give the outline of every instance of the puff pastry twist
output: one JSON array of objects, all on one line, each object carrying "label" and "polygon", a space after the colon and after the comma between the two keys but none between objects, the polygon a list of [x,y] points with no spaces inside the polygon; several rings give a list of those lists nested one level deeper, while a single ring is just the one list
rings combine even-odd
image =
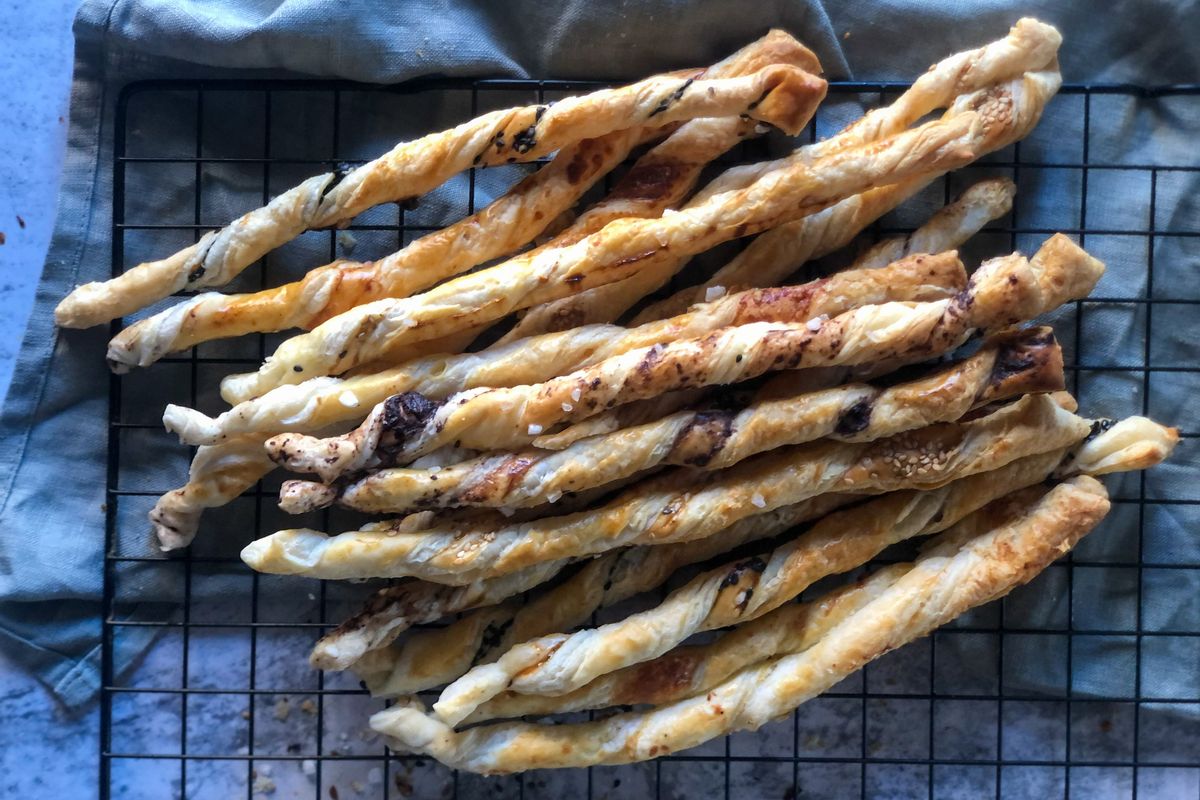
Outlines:
[{"label": "puff pastry twist", "polygon": [[871,600],[830,627],[806,649],[777,656],[741,670],[706,692],[647,711],[619,714],[599,721],[553,726],[528,723],[504,723],[456,732],[443,722],[423,713],[418,701],[401,702],[372,717],[371,727],[393,738],[394,748],[431,755],[451,767],[489,774],[536,768],[625,763],[677,752],[731,731],[757,728],[813,698],[876,657],[929,632],[972,607],[999,597],[1032,578],[1072,546],[1104,517],[1110,506],[1103,486],[1090,477],[1078,477],[1046,491],[1040,488],[1013,495],[973,514],[933,541],[911,567]]},{"label": "puff pastry twist", "polygon": [[563,494],[603,485],[661,465],[677,465],[719,470],[765,450],[826,438],[864,442],[937,422],[956,420],[974,406],[1029,393],[1063,389],[1061,353],[1047,327],[997,337],[974,356],[928,377],[885,388],[856,384],[755,402],[744,408],[706,408],[684,411],[629,429],[582,440],[562,450],[550,453],[533,449],[484,456],[437,469],[384,469],[341,487],[298,481],[284,483],[280,506],[293,514],[328,505],[335,499],[347,507],[370,512],[400,512],[415,509],[463,506],[520,507],[555,501]]},{"label": "puff pastry twist", "polygon": [[586,368],[538,384],[493,389],[479,388],[435,403],[413,393],[393,396],[353,433],[324,440],[302,435],[281,434],[266,443],[272,457],[295,471],[315,471],[325,480],[378,463],[383,454],[390,463],[401,464],[455,440],[476,450],[522,447],[553,426],[585,419],[600,410],[674,390],[746,380],[772,370],[851,365],[920,354],[924,358],[952,350],[974,329],[996,329],[1050,310],[1069,299],[1085,296],[1104,270],[1102,265],[1061,234],[1048,240],[1030,263],[1017,254],[988,261],[977,270],[967,288],[952,298],[921,303],[893,302],[856,308],[829,318],[815,317],[806,322],[747,322],[719,329],[701,338],[677,340],[623,353]]},{"label": "puff pastry twist", "polygon": [[419,196],[472,166],[531,161],[578,141],[644,125],[664,126],[693,118],[747,115],[795,134],[802,129],[825,93],[826,83],[800,67],[773,63],[750,75],[712,79],[698,78],[699,70],[657,76],[620,88],[602,90],[555,103],[493,111],[451,129],[397,145],[388,153],[341,176],[332,173],[314,177],[262,209],[252,211],[238,221],[168,259],[139,265],[108,281],[78,287],[56,308],[56,321],[65,327],[87,327],[122,316],[183,288],[198,288],[223,284],[266,253],[308,229],[338,225],[379,204]]}]

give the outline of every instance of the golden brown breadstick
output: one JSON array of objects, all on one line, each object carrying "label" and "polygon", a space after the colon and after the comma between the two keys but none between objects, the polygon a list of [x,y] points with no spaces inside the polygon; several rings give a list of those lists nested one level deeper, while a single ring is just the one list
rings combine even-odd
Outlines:
[{"label": "golden brown breadstick", "polygon": [[870,145],[840,152],[812,165],[797,163],[767,174],[746,189],[715,196],[707,203],[651,220],[617,220],[574,245],[541,251],[447,282],[417,297],[364,304],[282,345],[256,373],[227,377],[222,383],[222,395],[233,403],[284,383],[297,383],[306,376],[338,373],[375,358],[393,347],[442,336],[450,330],[497,319],[510,312],[625,277],[661,259],[705,250],[723,241],[756,232],[821,209],[884,178],[893,182],[936,168],[948,168],[966,163],[995,136],[1009,133],[1009,126],[995,123],[1013,116],[1032,126],[1047,88],[1041,81],[1034,88],[1005,86],[986,93],[948,118]]},{"label": "golden brown breadstick", "polygon": [[[541,637],[514,648],[492,664],[475,668],[446,688],[433,710],[450,725],[462,721],[480,704],[504,689],[521,694],[560,695],[580,688],[597,677],[661,655],[696,632],[716,629],[761,616],[791,599],[820,578],[849,570],[871,559],[896,542],[941,531],[996,498],[1046,479],[1063,459],[1064,452],[1052,452],[1011,463],[995,471],[973,476],[927,492],[897,492],[824,518],[799,537],[762,556],[728,563],[697,577],[654,608],[607,625],[574,633]],[[1145,467],[1142,459],[1112,461],[1113,470]],[[1125,452],[1115,437],[1109,437],[1104,449]],[[1148,445],[1162,437],[1153,435],[1147,438]],[[1159,449],[1158,454],[1165,458],[1170,449]],[[1165,430],[1144,419],[1145,425]]]},{"label": "golden brown breadstick", "polygon": [[372,717],[372,727],[398,740],[392,745],[433,756],[456,768],[493,774],[535,768],[624,763],[676,752],[733,730],[758,728],[827,689],[874,658],[935,629],[970,608],[1003,595],[1030,579],[1069,549],[1107,514],[1109,503],[1103,486],[1088,476],[1057,485],[1047,493],[1040,488],[1010,496],[970,516],[934,541],[903,576],[896,579],[882,594],[836,624],[809,647],[742,670],[706,693],[645,712],[628,712],[599,721],[556,726],[509,722],[457,732],[421,711],[418,703],[400,703]]},{"label": "golden brown breadstick", "polygon": [[[684,289],[643,309],[633,320],[634,325],[674,315],[718,288],[728,291],[773,284],[784,280],[803,263],[844,246],[865,227],[921,188],[928,181],[910,181],[864,192],[812,216],[782,225],[760,235],[732,260],[701,285]],[[942,209],[910,236],[884,240],[857,259],[851,267],[865,269],[879,267],[914,253],[934,253],[956,248],[990,221],[1008,213],[1016,186],[1008,179],[989,179],[973,185],[955,201]]]},{"label": "golden brown breadstick", "polygon": [[200,288],[225,283],[262,255],[308,229],[335,226],[376,205],[421,195],[472,166],[536,160],[574,142],[644,125],[667,125],[692,118],[746,115],[798,134],[825,93],[825,82],[796,66],[770,64],[750,75],[713,79],[696,78],[700,71],[652,77],[636,84],[542,105],[493,111],[449,130],[397,145],[392,151],[340,177],[332,174],[319,176],[176,255],[162,261],[140,265],[111,280],[77,288],[56,308],[56,318],[62,326],[85,327],[120,317],[183,288]]},{"label": "golden brown breadstick", "polygon": [[412,576],[453,584],[511,572],[532,564],[602,552],[629,544],[683,541],[707,537],[747,516],[828,492],[880,493],[905,488],[932,488],[963,476],[997,468],[1019,457],[1059,448],[1084,438],[1091,424],[1059,407],[1047,395],[1031,395],[981,419],[964,423],[943,423],[870,443],[820,442],[774,451],[700,477],[668,474],[640,483],[598,509],[480,532],[442,526],[418,533],[393,534],[384,530],[355,531],[333,536],[306,529],[281,531],[250,543],[241,553],[243,560],[255,570],[278,574],[298,574],[329,579]]},{"label": "golden brown breadstick", "polygon": [[[874,110],[830,139],[798,150],[795,158],[813,160],[841,148],[869,142],[901,131],[935,109],[952,105],[957,97],[1018,77],[1025,72],[1052,69],[1062,36],[1052,26],[1027,18],[1019,20],[1004,39],[951,56],[935,65],[888,107]],[[704,296],[706,289],[717,286],[740,288],[768,285],[781,281],[805,260],[816,258],[848,243],[860,230],[938,176],[931,174],[887,186],[882,186],[847,199],[813,217],[786,223],[751,246],[751,251],[696,291],[684,290],[684,295],[653,312],[644,312],[638,319],[663,318]],[[640,299],[661,287],[686,264],[686,257],[647,266],[630,278],[531,309],[503,341],[584,324],[613,321]],[[703,202],[716,193],[744,187],[782,162],[776,161],[733,169],[700,191],[692,203]],[[997,140],[994,147],[1001,147],[1026,134],[1027,130],[1015,130],[1008,141]],[[770,269],[757,282],[753,275],[765,262]]]},{"label": "golden brown breadstick", "polygon": [[272,457],[295,471],[316,472],[326,483],[341,474],[384,463],[401,464],[452,441],[480,450],[522,447],[554,426],[586,418],[605,408],[676,390],[746,380],[772,370],[851,365],[916,355],[927,357],[951,350],[974,328],[995,329],[1048,311],[1070,298],[1086,296],[1104,267],[1064,237],[1053,237],[1029,263],[1017,254],[987,262],[977,270],[968,289],[951,299],[921,303],[888,303],[849,310],[832,318],[817,317],[805,322],[781,323],[755,322],[722,328],[702,338],[678,340],[620,354],[591,366],[540,384],[465,392],[437,404],[412,392],[391,397],[351,434],[325,439],[293,434],[274,436],[266,445]]},{"label": "golden brown breadstick", "polygon": [[[341,261],[310,271],[301,281],[247,295],[229,296],[213,293],[197,296],[122,330],[110,345],[110,356],[145,366],[170,351],[181,350],[204,341],[260,331],[310,328],[356,305],[387,297],[405,297],[489,260],[510,254],[538,236],[543,229],[572,205],[593,183],[626,158],[631,149],[664,129],[652,127],[634,128],[575,143],[561,150],[545,168],[525,178],[495,202],[468,218],[418,239],[398,252],[376,262],[358,263]],[[579,239],[618,217],[654,216],[689,192],[704,165],[752,131],[756,123],[732,117],[689,121],[640,159],[599,208],[594,208],[547,246],[559,246]],[[812,66],[814,56],[790,35],[776,29],[704,73],[707,79],[748,74],[772,63]]]},{"label": "golden brown breadstick", "polygon": [[[475,663],[487,663],[516,643],[544,634],[572,628],[586,621],[594,612],[661,585],[677,568],[711,558],[743,544],[775,536],[794,526],[819,517],[855,499],[851,495],[829,494],[749,517],[723,530],[720,536],[682,543],[617,550],[589,560],[569,579],[533,598],[527,605],[515,604],[477,611],[444,628],[415,632],[390,648],[373,649],[352,665],[374,694],[390,696],[418,691],[447,683],[462,675]],[[352,661],[325,659],[318,665],[326,669],[350,667]]]},{"label": "golden brown breadstick", "polygon": [[[706,333],[725,325],[758,319],[798,317],[826,305],[832,311],[835,296],[866,297],[877,290],[878,276],[851,274],[788,289],[730,297],[672,319],[629,330],[608,326],[592,326],[472,353],[429,357],[375,374],[346,379],[319,378],[300,385],[280,387],[258,401],[250,401],[213,420],[192,409],[168,405],[163,422],[185,442],[217,445],[211,452],[219,455],[222,441],[260,431],[296,430],[308,431],[363,417],[363,411],[395,392],[415,391],[434,399],[478,386],[504,386],[539,381],[635,348]],[[156,527],[161,539],[181,548],[192,540],[202,509],[227,503],[267,474],[272,467],[258,458],[244,464],[235,481],[223,472],[211,472],[209,466],[223,461],[212,456],[194,469],[186,486],[163,497],[158,508],[172,510],[172,530]],[[897,265],[891,274],[896,287],[913,286],[914,296],[933,296],[961,269],[951,254],[924,259],[912,259]],[[241,445],[228,448],[229,457],[246,449]],[[269,437],[258,434],[260,444]]]},{"label": "golden brown breadstick", "polygon": [[[690,560],[701,561],[720,551],[720,542],[728,542],[728,548],[775,535],[823,512],[811,513],[812,502],[832,499],[826,495],[764,514],[749,517],[708,539],[658,547],[638,547],[605,555],[588,564],[578,577],[540,596],[527,607],[480,611],[449,628],[415,633],[394,647],[369,653],[355,667],[374,695],[391,696],[415,692],[448,682],[462,675],[475,663],[489,663],[513,645],[545,634],[569,630],[586,620],[595,609],[660,584],[676,566],[662,562],[690,554],[690,547],[703,550]],[[1041,481],[1052,469],[1060,477],[1142,469],[1165,460],[1179,439],[1176,431],[1137,417],[1120,421],[1105,431],[1105,424],[1095,423],[1086,443],[1073,452],[1057,450],[1016,460],[996,470],[964,478],[951,485],[959,496],[982,503],[997,495]],[[598,680],[575,692],[550,699],[533,696],[508,696],[494,712],[502,716],[541,713],[561,701],[561,710],[638,702],[664,702],[690,694],[682,684],[670,687],[682,693],[671,697],[647,696],[644,677],[656,670],[648,663],[643,671],[634,666]],[[590,598],[602,597],[598,587],[602,584],[619,592],[632,580],[642,579],[635,587],[604,604]],[[637,559],[637,567],[622,570],[616,565]],[[675,652],[659,658],[675,665]],[[503,632],[484,637],[486,631]]]},{"label": "golden brown breadstick", "polygon": [[552,454],[532,449],[506,454],[487,455],[435,469],[385,469],[331,491],[325,485],[299,481],[286,482],[281,493],[281,508],[296,514],[338,501],[348,507],[371,512],[399,512],[411,509],[464,506],[521,507],[553,501],[563,494],[606,484],[663,464],[719,469],[766,450],[823,438],[864,441],[958,418],[972,407],[1032,392],[1056,391],[1064,388],[1061,353],[1049,328],[1036,328],[997,336],[973,356],[927,377],[885,388],[856,384],[753,403],[744,408],[707,408],[680,412],[641,426],[583,440]]}]

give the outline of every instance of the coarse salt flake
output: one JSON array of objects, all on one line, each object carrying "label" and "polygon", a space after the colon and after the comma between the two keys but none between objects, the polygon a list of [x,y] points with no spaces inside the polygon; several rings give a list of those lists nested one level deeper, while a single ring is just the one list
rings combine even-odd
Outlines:
[{"label": "coarse salt flake", "polygon": [[806,326],[809,331],[815,332],[819,330],[824,322],[828,319],[828,315],[822,315],[807,321]]},{"label": "coarse salt flake", "polygon": [[720,298],[726,294],[726,290],[724,286],[716,285],[707,288],[704,296],[705,302],[711,302]]},{"label": "coarse salt flake", "polygon": [[576,387],[572,391],[570,396],[574,402],[579,402],[581,398],[582,393],[580,388]]},{"label": "coarse salt flake", "polygon": [[528,435],[535,436],[540,435],[544,430],[543,426],[536,424],[530,424],[527,429]]},{"label": "coarse salt flake", "polygon": [[343,405],[349,408],[354,408],[359,406],[360,402],[357,396],[352,391],[346,390],[339,395],[339,402]]},{"label": "coarse salt flake", "polygon": [[571,403],[563,402],[561,405],[562,410],[566,413],[570,413],[573,409],[573,405]]},{"label": "coarse salt flake", "polygon": [[758,508],[764,508],[766,504],[765,498],[759,493],[756,492],[751,499],[751,504]]}]

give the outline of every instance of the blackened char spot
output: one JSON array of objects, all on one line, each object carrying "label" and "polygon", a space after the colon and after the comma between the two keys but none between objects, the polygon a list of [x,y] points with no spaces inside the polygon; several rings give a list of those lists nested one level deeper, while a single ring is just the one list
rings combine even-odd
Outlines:
[{"label": "blackened char spot", "polygon": [[736,415],[734,411],[722,409],[697,412],[687,426],[681,430],[672,446],[672,450],[684,464],[701,467],[707,465],[723,447],[732,433],[734,419]]},{"label": "blackened char spot", "polygon": [[852,435],[860,432],[868,427],[873,407],[872,399],[864,397],[842,412],[835,427],[835,433],[844,436]]},{"label": "blackened char spot", "polygon": [[766,564],[761,558],[757,556],[736,564],[724,578],[719,586],[720,590],[736,585],[740,582],[742,575],[748,570],[756,572],[761,574],[765,570]]},{"label": "blackened char spot", "polygon": [[999,348],[990,378],[992,384],[998,384],[1013,376],[1035,367],[1043,358],[1044,348],[1055,344],[1052,332],[1046,331],[1035,336],[1024,338],[1020,341],[1006,343]]},{"label": "blackened char spot", "polygon": [[752,102],[747,106],[747,110],[752,110],[759,106],[771,91],[770,86],[769,88],[764,89],[757,99]]},{"label": "blackened char spot", "polygon": [[675,103],[680,100],[687,88],[692,84],[694,79],[689,78],[673,92],[665,97],[649,114],[647,118],[652,118],[657,115],[665,112]]},{"label": "blackened char spot", "polygon": [[393,433],[401,442],[408,436],[421,429],[440,405],[418,392],[409,391],[392,396],[385,401],[382,425],[385,430]]},{"label": "blackened char spot", "polygon": [[1084,441],[1089,442],[1110,429],[1116,424],[1116,420],[1108,418],[1102,418],[1094,421],[1088,434]]},{"label": "blackened char spot", "polygon": [[472,666],[479,664],[481,660],[503,643],[503,637],[513,623],[514,618],[510,617],[499,623],[489,623],[485,628],[481,637],[480,643],[471,661]]},{"label": "blackened char spot", "polygon": [[526,153],[533,149],[537,143],[537,122],[531,125],[515,134],[513,138],[512,149],[519,153]]}]

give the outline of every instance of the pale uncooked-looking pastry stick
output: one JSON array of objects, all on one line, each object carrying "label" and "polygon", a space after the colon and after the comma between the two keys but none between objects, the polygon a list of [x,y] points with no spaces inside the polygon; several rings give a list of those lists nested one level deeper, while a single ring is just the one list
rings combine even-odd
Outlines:
[{"label": "pale uncooked-looking pastry stick", "polygon": [[1110,507],[1101,483],[1084,475],[1046,490],[1041,487],[1011,495],[975,513],[933,541],[910,568],[875,598],[831,627],[806,649],[775,657],[743,670],[704,693],[644,712],[628,712],[592,722],[558,725],[505,723],[457,731],[422,711],[418,701],[402,702],[372,716],[371,727],[393,738],[392,746],[404,752],[420,752],[455,768],[490,774],[540,768],[625,763],[678,752],[730,731],[759,728],[829,688],[871,660],[946,623],[972,607],[997,598],[1028,581],[1075,544],[1102,519]]},{"label": "pale uncooked-looking pastry stick", "polygon": [[[237,406],[214,420],[193,409],[168,404],[163,423],[186,443],[215,444],[214,454],[225,439],[257,433],[260,443],[279,430],[312,431],[364,416],[362,412],[397,392],[414,391],[435,399],[478,386],[504,386],[541,381],[631,349],[707,333],[722,326],[775,314],[780,318],[794,317],[837,292],[852,293],[854,275],[843,278],[759,295],[731,296],[675,318],[631,329],[608,326],[591,326],[490,348],[482,352],[428,357],[377,373],[348,379],[318,378],[297,386],[281,386],[262,398]],[[172,547],[183,547],[193,539],[202,508],[224,505],[266,475],[272,467],[256,458],[252,467],[248,462],[239,474],[240,483],[218,473],[210,477],[204,467],[193,468],[187,485],[162,497],[151,516],[160,540],[172,542]],[[930,292],[947,273],[948,256],[937,256],[922,262],[915,259],[895,268],[895,285],[928,283]],[[157,521],[167,511],[172,512],[174,531],[159,527]],[[921,262],[933,268],[933,277],[927,277]],[[192,502],[203,496],[204,504]]]},{"label": "pale uncooked-looking pastry stick", "polygon": [[451,330],[501,318],[511,312],[626,277],[656,261],[683,253],[696,253],[733,238],[756,232],[808,214],[881,181],[897,181],[935,169],[947,169],[967,163],[996,136],[1007,134],[1011,117],[1033,124],[1047,87],[1036,81],[1034,86],[1006,85],[982,94],[972,104],[949,117],[876,143],[837,153],[813,164],[793,164],[765,175],[746,189],[714,196],[709,202],[654,219],[616,220],[578,243],[514,258],[500,265],[448,281],[419,296],[364,304],[282,344],[256,373],[228,377],[222,381],[222,396],[233,402],[257,395],[277,385],[298,382],[305,376],[340,373],[400,345],[442,336]]},{"label": "pale uncooked-looking pastry stick", "polygon": [[691,477],[670,473],[642,482],[597,509],[488,530],[463,532],[456,526],[435,526],[424,532],[396,534],[382,530],[354,531],[332,536],[307,529],[281,531],[247,544],[240,555],[256,571],[332,579],[413,576],[453,584],[507,573],[536,563],[597,553],[632,544],[686,541],[709,537],[741,518],[828,492],[880,493],[905,488],[933,488],[960,477],[997,468],[1019,457],[1059,448],[1083,439],[1091,424],[1059,407],[1047,395],[1030,395],[981,419],[964,423],[942,423],[870,443],[819,442],[778,450],[749,459],[725,470]]},{"label": "pale uncooked-looking pastry stick", "polygon": [[483,456],[436,469],[385,469],[338,488],[299,480],[283,484],[280,507],[295,514],[337,502],[362,511],[395,513],[415,509],[464,506],[517,507],[541,504],[566,493],[599,486],[663,464],[719,469],[766,450],[825,437],[862,442],[939,422],[956,420],[973,407],[1031,392],[1057,391],[1064,388],[1061,353],[1049,328],[1036,328],[997,336],[976,354],[926,377],[882,389],[861,383],[753,403],[743,408],[705,408],[683,411],[637,427],[583,440],[553,454],[533,449]]},{"label": "pale uncooked-looking pastry stick", "polygon": [[[643,309],[632,321],[634,325],[675,315],[718,287],[728,291],[774,284],[783,281],[805,262],[845,246],[861,230],[925,185],[929,181],[911,181],[868,191],[809,217],[782,225],[760,235],[744,250],[701,285],[684,289]],[[886,239],[854,260],[853,268],[879,267],[913,253],[932,253],[957,248],[990,221],[1008,213],[1017,187],[1009,179],[998,178],[981,181],[968,189],[956,200],[934,214],[927,223],[909,236]]]},{"label": "pale uncooked-looking pastry stick", "polygon": [[[405,297],[494,258],[508,255],[535,238],[598,180],[626,158],[632,148],[663,130],[655,127],[634,128],[568,145],[543,169],[525,178],[486,208],[445,228],[427,234],[396,253],[374,262],[359,263],[340,261],[310,271],[302,280],[251,294],[230,296],[212,293],[197,296],[122,330],[109,345],[109,359],[145,367],[165,354],[211,340],[257,332],[312,327],[356,305],[387,297]],[[703,166],[752,131],[756,123],[733,117],[689,121],[640,159],[600,206],[592,209],[547,246],[560,246],[588,235],[615,218],[653,216],[682,198],[692,187]],[[770,63],[811,64],[812,54],[787,33],[775,30],[704,73],[704,77],[727,77],[755,71]],[[455,348],[425,352],[458,352]]]},{"label": "pale uncooked-looking pastry stick", "polygon": [[697,78],[699,69],[680,75],[659,75],[625,87],[603,90],[551,104],[492,111],[454,128],[397,145],[392,151],[341,176],[328,174],[312,178],[271,205],[255,211],[170,258],[133,267],[113,280],[77,287],[55,310],[59,325],[84,328],[119,317],[184,288],[222,285],[264,254],[309,229],[340,225],[372,206],[419,196],[472,166],[532,161],[580,140],[645,125],[666,125],[694,118],[746,115],[798,134],[825,93],[825,82],[799,67],[773,63],[749,75],[714,79]]},{"label": "pale uncooked-looking pastry stick", "polygon": [[328,669],[352,666],[374,693],[388,695],[404,694],[442,685],[464,674],[473,664],[489,662],[510,647],[535,636],[570,629],[586,621],[592,613],[659,586],[678,568],[712,558],[746,543],[769,538],[851,502],[853,495],[827,494],[747,518],[723,530],[719,536],[684,543],[617,550],[589,560],[572,577],[523,604],[516,603],[504,606],[506,613],[483,608],[444,628],[415,632],[388,649],[386,636],[376,639],[357,663],[324,657],[320,641],[313,655],[314,665]]},{"label": "pale uncooked-looking pastry stick", "polygon": [[[527,442],[559,423],[580,421],[605,408],[654,397],[672,391],[743,380],[780,365],[774,354],[787,352],[788,342],[774,332],[809,333],[814,323],[804,323],[890,300],[914,301],[944,299],[960,292],[967,279],[956,253],[914,256],[884,270],[852,271],[796,287],[784,287],[728,296],[693,310],[692,321],[725,322],[707,329],[704,338],[679,339],[631,350],[542,383],[513,387],[507,392],[482,388],[454,395],[439,408],[411,392],[394,396],[375,408],[358,429],[343,437],[326,441],[291,432],[271,438],[266,446],[272,457],[294,471],[318,473],[324,481],[373,465],[378,453],[394,453],[397,463],[405,463],[436,440],[447,441],[473,436],[471,422],[486,405],[505,414],[494,418],[484,449],[495,449]],[[775,335],[775,353],[754,353],[753,342],[770,341]],[[543,413],[538,417],[528,398],[537,398]],[[408,437],[401,435],[400,428],[406,425]]]},{"label": "pale uncooked-looking pastry stick", "polygon": [[[1052,69],[1061,39],[1057,29],[1026,17],[1018,21],[1005,38],[976,49],[956,54],[934,65],[891,105],[872,111],[830,139],[798,150],[794,158],[812,160],[842,147],[869,142],[903,130],[933,110],[952,105],[959,95],[979,90],[1031,71]],[[659,316],[670,316],[669,309],[683,309],[712,286],[762,286],[780,282],[806,259],[817,258],[849,242],[862,228],[937,177],[933,174],[886,186],[850,198],[812,218],[785,223],[754,249],[724,272],[722,278],[709,281],[696,291],[684,290],[672,304],[658,309]],[[504,341],[586,323],[612,321],[646,295],[662,287],[686,262],[686,257],[648,266],[626,280],[595,288],[530,310],[506,337]],[[732,169],[699,192],[692,202],[702,202],[716,193],[743,187],[780,164],[782,160]],[[772,271],[756,283],[752,277],[758,261],[767,261]],[[1024,136],[1029,130],[1017,128],[1008,141],[996,140],[996,149]],[[796,253],[791,259],[770,261],[780,251]],[[656,318],[644,311],[640,319]],[[1043,103],[1055,92],[1050,90]]]},{"label": "pale uncooked-looking pastry stick", "polygon": [[[476,668],[446,688],[433,710],[451,725],[463,721],[479,704],[505,689],[515,693],[557,696],[580,688],[603,675],[660,656],[695,633],[724,627],[764,615],[790,600],[820,578],[854,569],[899,541],[939,532],[996,498],[1047,479],[1066,453],[1051,451],[926,492],[898,492],[825,517],[799,537],[762,556],[730,562],[698,576],[654,608],[607,625],[574,633],[540,637],[515,647],[492,664]],[[1146,447],[1156,447],[1161,460],[1171,452],[1160,444],[1174,432],[1159,426],[1159,434],[1146,439]],[[1126,452],[1119,437],[1110,437],[1104,449],[1115,454]],[[1143,459],[1132,459],[1109,470],[1145,468]],[[1140,424],[1154,424],[1140,417]]]},{"label": "pale uncooked-looking pastry stick", "polygon": [[[976,271],[968,288],[951,299],[918,303],[889,303],[860,307],[830,318],[816,317],[802,323],[753,322],[721,328],[701,338],[683,339],[623,353],[580,370],[538,384],[463,392],[437,404],[411,392],[391,397],[352,433],[327,439],[284,433],[266,443],[272,458],[296,471],[316,472],[324,481],[380,463],[401,464],[454,440],[478,450],[522,447],[554,426],[585,419],[600,410],[674,390],[746,380],[772,370],[854,365],[913,356],[929,357],[953,349],[974,329],[994,329],[1047,312],[1069,299],[1087,296],[1104,267],[1064,236],[1055,236],[1046,242],[1031,262],[1016,254],[988,261]],[[917,256],[933,261],[940,256]]]},{"label": "pale uncooked-looking pastry stick", "polygon": [[205,509],[223,506],[255,484],[275,466],[262,448],[262,438],[253,433],[231,438],[216,446],[203,446],[198,449],[189,470],[189,480],[184,486],[166,493],[156,503],[149,515],[156,539],[163,551],[186,547],[193,540],[201,515]]},{"label": "pale uncooked-looking pastry stick", "polygon": [[[626,570],[615,582],[618,588],[626,581],[651,573],[635,590],[640,592],[660,584],[673,567],[660,572],[651,566],[697,546],[703,548],[716,542],[730,541],[728,549],[755,540],[771,537],[821,513],[811,513],[811,503],[835,498],[826,495],[744,519],[714,537],[693,542],[657,547],[639,547],[608,554],[590,563],[577,580],[583,583],[567,582],[541,596],[526,609],[483,610],[442,630],[417,632],[391,648],[368,653],[354,668],[374,695],[391,696],[415,692],[450,682],[476,663],[489,663],[511,646],[543,634],[566,631],[586,620],[598,606],[581,600],[589,595],[586,586],[609,585],[605,564],[620,559],[646,564],[645,570]],[[1098,423],[1085,443],[1074,452],[1059,450],[1019,459],[997,470],[968,477],[951,484],[966,497],[988,497],[1006,486],[1008,491],[1044,478],[1051,468],[1060,476],[1144,469],[1165,459],[1178,441],[1177,432],[1138,417],[1123,420],[1104,432]],[[539,713],[539,702],[571,701],[590,704],[576,707],[600,707],[613,692],[626,699],[611,699],[611,703],[662,702],[673,698],[634,700],[646,688],[636,667],[596,681],[575,693],[544,701],[537,696],[514,696],[502,702],[518,714]],[[483,639],[488,628],[503,633]],[[561,609],[578,608],[573,616],[562,614]],[[712,555],[707,550],[692,561],[704,560]],[[550,609],[561,612],[556,620]],[[675,653],[660,658],[670,660]]]}]

